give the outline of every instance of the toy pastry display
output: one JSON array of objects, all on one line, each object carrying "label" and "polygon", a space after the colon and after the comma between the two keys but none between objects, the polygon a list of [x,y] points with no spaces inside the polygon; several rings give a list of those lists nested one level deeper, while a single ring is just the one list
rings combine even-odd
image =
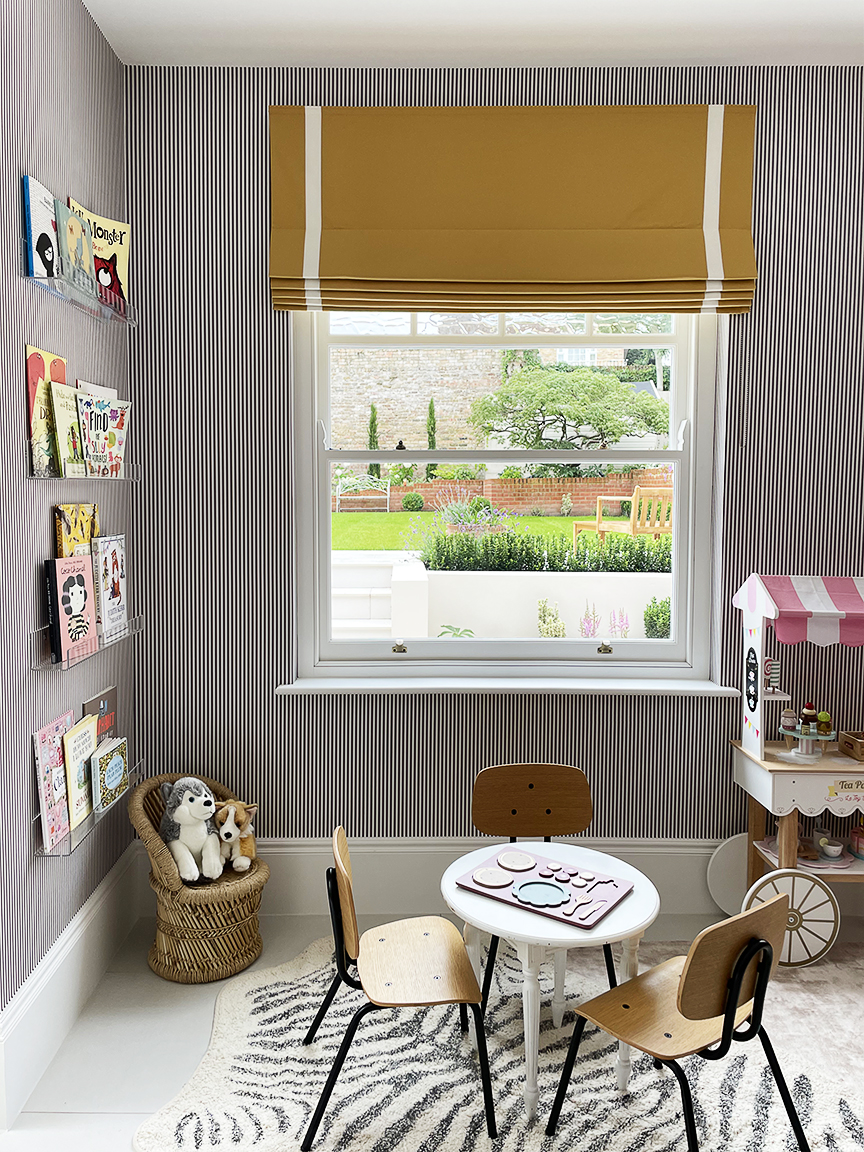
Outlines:
[{"label": "toy pastry display", "polygon": [[579,868],[512,848],[500,849],[489,859],[456,881],[458,886],[510,905],[524,908],[544,916],[585,929],[591,929],[633,890],[632,881],[597,873],[588,868]]}]

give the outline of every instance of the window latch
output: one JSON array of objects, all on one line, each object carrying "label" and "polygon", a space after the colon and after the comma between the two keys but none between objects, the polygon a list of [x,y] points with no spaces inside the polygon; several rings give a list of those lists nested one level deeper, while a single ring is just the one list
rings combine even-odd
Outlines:
[{"label": "window latch", "polygon": [[611,654],[613,650],[612,646],[609,645],[604,642],[603,641],[599,647],[598,646],[597,652],[601,654]]},{"label": "window latch", "polygon": [[392,651],[395,653],[407,653],[407,647],[402,640],[398,640],[392,647]]}]

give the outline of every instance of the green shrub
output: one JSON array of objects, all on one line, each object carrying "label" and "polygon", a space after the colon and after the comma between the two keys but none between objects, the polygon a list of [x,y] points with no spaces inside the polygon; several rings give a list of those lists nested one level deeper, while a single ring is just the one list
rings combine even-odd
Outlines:
[{"label": "green shrub", "polygon": [[468,534],[446,535],[440,532],[430,533],[420,544],[421,557],[429,570],[494,571],[594,571],[671,572],[671,538],[666,536],[657,541],[646,537],[609,536],[602,546],[595,534],[579,534],[575,551],[570,540],[562,536],[548,537],[506,530],[479,536]]},{"label": "green shrub", "polygon": [[508,465],[501,471],[500,478],[503,479],[521,479],[523,476],[522,468],[514,465]]},{"label": "green shrub", "polygon": [[544,511],[540,506],[535,506],[530,509],[529,514],[534,517],[544,517]]},{"label": "green shrub", "polygon": [[415,464],[391,464],[388,468],[388,475],[392,486],[399,486],[408,484],[414,481],[417,465]]},{"label": "green shrub", "polygon": [[632,501],[629,499],[625,499],[621,501],[620,508],[620,515],[629,517],[632,509]]},{"label": "green shrub", "polygon": [[647,638],[669,639],[671,631],[671,596],[659,601],[653,596],[651,601],[646,606],[644,612],[644,625]]},{"label": "green shrub", "polygon": [[483,510],[491,510],[492,506],[491,501],[484,497],[479,495],[474,497],[470,500],[468,505],[471,511],[475,513],[478,513]]},{"label": "green shrub", "polygon": [[423,496],[417,492],[409,492],[404,495],[402,499],[401,505],[404,510],[412,512],[417,512],[422,511],[424,504]]},{"label": "green shrub", "polygon": [[455,464],[449,465],[443,464],[435,465],[435,478],[445,480],[473,480],[478,478],[478,467],[467,464]]}]

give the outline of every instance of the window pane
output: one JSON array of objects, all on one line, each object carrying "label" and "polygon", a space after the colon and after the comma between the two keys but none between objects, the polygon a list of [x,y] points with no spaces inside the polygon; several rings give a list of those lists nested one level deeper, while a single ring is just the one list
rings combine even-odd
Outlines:
[{"label": "window pane", "polygon": [[505,315],[505,333],[510,334],[584,334],[586,330],[586,314],[564,313],[516,313]]},{"label": "window pane", "polygon": [[417,333],[424,335],[496,335],[498,331],[498,316],[494,313],[422,313],[417,313]]},{"label": "window pane", "polygon": [[411,313],[363,312],[329,312],[330,333],[342,335],[400,335],[411,334]]},{"label": "window pane", "polygon": [[[480,471],[466,467],[460,477],[426,479],[426,464],[416,464],[407,453],[405,463],[373,465],[382,475],[370,477],[360,465],[333,465],[331,508],[331,639],[448,639],[559,639],[622,642],[669,639],[672,589],[672,521],[673,469],[626,466],[582,467],[582,474],[539,479],[500,460]],[[596,512],[598,495],[603,497],[599,535]],[[636,486],[644,494],[635,510],[632,502]]]},{"label": "window pane", "polygon": [[360,449],[370,446],[370,420],[375,406],[375,435],[378,449],[394,449],[400,439],[409,450],[430,447],[430,403],[434,405],[434,448],[551,449],[566,447],[586,450],[627,445],[648,449],[668,447],[670,368],[668,350],[660,350],[662,387],[658,389],[655,350],[602,347],[570,349],[503,349],[499,347],[360,347],[330,348],[330,397],[331,441],[333,448]]},{"label": "window pane", "polygon": [[599,334],[645,334],[656,333],[671,334],[674,330],[674,316],[670,314],[651,313],[647,314],[630,313],[618,314],[603,313],[593,315],[593,321],[594,331]]}]

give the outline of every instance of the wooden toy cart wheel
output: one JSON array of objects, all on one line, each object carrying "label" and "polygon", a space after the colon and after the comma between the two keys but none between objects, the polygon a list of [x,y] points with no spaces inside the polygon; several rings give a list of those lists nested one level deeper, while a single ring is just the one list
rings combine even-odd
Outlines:
[{"label": "wooden toy cart wheel", "polygon": [[749,888],[740,910],[744,912],[781,894],[789,895],[789,908],[785,939],[780,952],[779,965],[786,967],[801,967],[810,965],[821,959],[832,947],[839,931],[840,915],[838,903],[829,886],[817,876],[797,868],[774,870],[761,877]]}]

